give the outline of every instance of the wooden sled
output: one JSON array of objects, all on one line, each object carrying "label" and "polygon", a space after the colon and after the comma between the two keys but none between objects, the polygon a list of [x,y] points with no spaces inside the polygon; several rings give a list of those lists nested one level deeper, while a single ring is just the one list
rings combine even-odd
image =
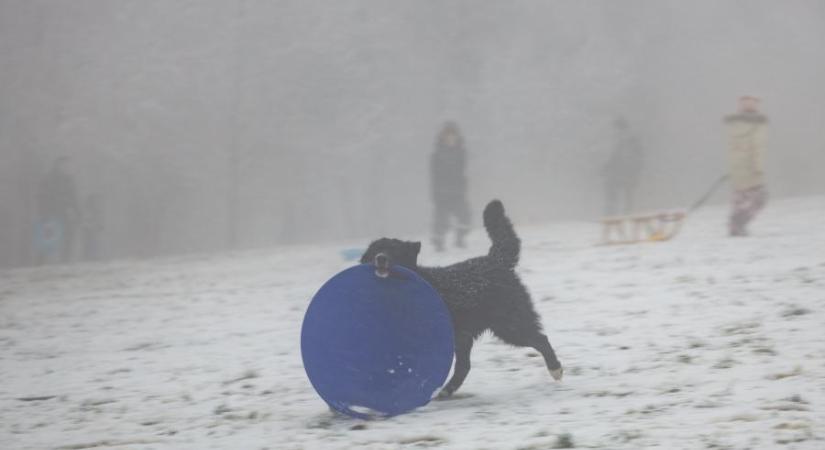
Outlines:
[{"label": "wooden sled", "polygon": [[644,214],[621,216],[606,217],[602,219],[602,241],[600,245],[632,244],[643,242],[660,242],[670,240],[678,234],[687,215],[702,206],[717,190],[723,184],[728,180],[729,176],[724,174],[714,182],[706,193],[687,209],[683,209]]},{"label": "wooden sled", "polygon": [[678,234],[686,216],[686,212],[682,210],[643,214],[606,217],[602,219],[602,240],[600,245],[609,245],[632,244],[644,242],[660,242],[669,240]]}]

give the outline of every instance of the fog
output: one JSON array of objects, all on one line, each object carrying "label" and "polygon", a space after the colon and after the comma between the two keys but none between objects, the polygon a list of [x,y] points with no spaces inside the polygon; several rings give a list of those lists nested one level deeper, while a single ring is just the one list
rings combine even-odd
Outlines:
[{"label": "fog", "polygon": [[[825,117],[825,2],[817,1],[429,1],[331,1],[0,0],[0,267],[31,265],[38,185],[58,157],[68,156],[80,197],[99,194],[103,226],[99,233],[102,258],[129,258],[318,242],[357,241],[382,236],[425,237],[431,222],[428,163],[438,129],[445,120],[457,121],[467,145],[469,189],[474,225],[480,225],[480,212],[487,199],[502,198],[517,223],[597,219],[602,212],[603,182],[600,170],[611,150],[614,118],[624,116],[646,149],[636,207],[641,210],[688,206],[728,169],[722,116],[734,112],[739,95],[758,95],[770,123],[765,165],[771,198],[825,193],[825,141],[821,135]],[[728,201],[723,191],[713,201]]]}]

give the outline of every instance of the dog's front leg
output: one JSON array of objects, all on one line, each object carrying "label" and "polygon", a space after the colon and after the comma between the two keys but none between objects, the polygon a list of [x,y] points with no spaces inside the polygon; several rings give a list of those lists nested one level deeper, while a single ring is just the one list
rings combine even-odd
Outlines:
[{"label": "dog's front leg", "polygon": [[471,365],[470,356],[474,340],[473,336],[462,333],[457,333],[455,341],[455,365],[453,375],[449,381],[439,393],[437,398],[442,399],[450,397],[462,385],[470,370]]}]

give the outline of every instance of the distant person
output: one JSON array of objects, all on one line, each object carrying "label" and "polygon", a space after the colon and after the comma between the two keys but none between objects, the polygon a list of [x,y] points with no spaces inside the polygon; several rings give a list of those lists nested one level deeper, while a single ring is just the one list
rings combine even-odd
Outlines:
[{"label": "distant person", "polygon": [[104,229],[103,218],[103,213],[99,194],[89,194],[85,200],[82,227],[83,259],[87,261],[95,261],[99,260],[101,256],[100,237]]},{"label": "distant person", "polygon": [[435,143],[435,149],[430,158],[431,192],[434,205],[434,215],[432,233],[432,243],[437,251],[444,250],[446,236],[450,228],[451,219],[455,218],[455,246],[461,248],[465,247],[465,237],[469,231],[470,219],[469,203],[467,198],[466,151],[462,137],[458,127],[454,122],[446,122],[438,134]]},{"label": "distant person", "polygon": [[608,216],[624,214],[631,212],[634,206],[634,199],[640,176],[643,162],[643,149],[639,140],[631,130],[626,120],[622,117],[617,117],[613,124],[613,149],[603,169],[605,196],[605,207],[604,214]]},{"label": "distant person", "polygon": [[51,169],[40,183],[37,195],[37,217],[35,243],[36,247],[35,263],[40,264],[47,262],[58,262],[67,263],[72,261],[78,222],[81,216],[78,205],[75,182],[68,169],[70,162],[69,157],[60,157],[54,163]]},{"label": "distant person", "polygon": [[767,199],[762,161],[762,154],[764,150],[768,120],[766,116],[759,112],[759,98],[752,96],[742,96],[739,100],[739,111],[724,118],[728,134],[730,169],[729,174],[733,190],[731,214],[729,221],[729,235],[739,237],[748,235],[747,226],[761,209],[765,206]]}]

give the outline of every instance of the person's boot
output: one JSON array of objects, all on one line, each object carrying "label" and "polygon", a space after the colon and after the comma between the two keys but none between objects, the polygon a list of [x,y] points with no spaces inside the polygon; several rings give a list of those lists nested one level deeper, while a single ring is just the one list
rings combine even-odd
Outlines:
[{"label": "person's boot", "polygon": [[740,216],[735,216],[730,219],[729,226],[729,237],[744,237],[748,235],[745,226],[744,220]]}]

